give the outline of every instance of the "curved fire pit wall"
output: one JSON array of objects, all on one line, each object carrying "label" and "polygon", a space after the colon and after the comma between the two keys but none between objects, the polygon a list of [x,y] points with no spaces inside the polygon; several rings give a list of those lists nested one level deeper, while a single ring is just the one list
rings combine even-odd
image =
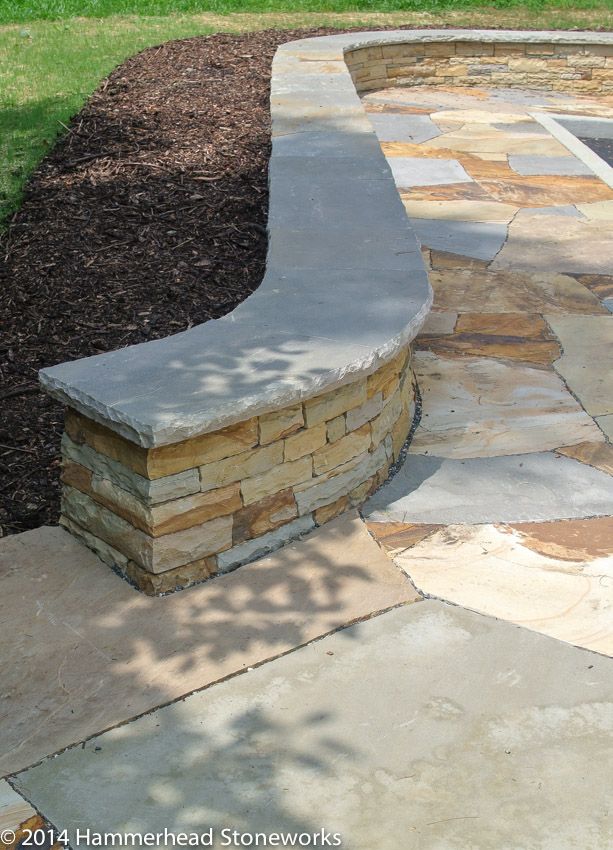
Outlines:
[{"label": "curved fire pit wall", "polygon": [[284,44],[274,58],[271,91],[273,147],[270,165],[269,244],[266,275],[259,289],[229,315],[168,338],[44,369],[39,376],[45,389],[68,406],[63,443],[62,525],[146,593],[159,593],[177,589],[244,564],[362,502],[385,479],[408,434],[414,414],[414,388],[409,347],[431,307],[431,288],[388,166],[356,92],[397,84],[525,85],[610,90],[613,38],[604,34],[522,33],[447,31],[408,31],[329,36]]}]

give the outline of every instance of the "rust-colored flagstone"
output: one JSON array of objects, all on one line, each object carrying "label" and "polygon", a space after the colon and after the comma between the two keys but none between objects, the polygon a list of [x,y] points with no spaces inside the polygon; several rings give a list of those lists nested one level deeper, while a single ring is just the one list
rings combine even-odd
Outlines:
[{"label": "rust-colored flagstone", "polygon": [[549,327],[541,315],[534,313],[464,313],[459,315],[456,325],[456,333],[470,333],[489,334],[497,336],[510,336],[528,339],[553,340],[555,338]]},{"label": "rust-colored flagstone", "polygon": [[537,340],[511,336],[499,336],[489,333],[457,333],[436,337],[419,337],[416,346],[417,350],[425,350],[448,356],[456,354],[490,357],[523,362],[541,366],[549,366],[560,356],[560,348],[557,342],[551,341]]},{"label": "rust-colored flagstone", "polygon": [[434,304],[437,310],[465,313],[535,313],[562,314],[574,313],[583,314],[603,314],[607,312],[598,299],[585,287],[568,275],[543,272],[532,274],[528,272],[505,270],[493,271],[474,268],[443,268],[430,271],[430,281],[435,294]]},{"label": "rust-colored flagstone", "polygon": [[597,178],[581,176],[523,176],[515,175],[495,180],[480,180],[480,186],[490,197],[499,201],[527,207],[552,206],[613,199],[613,189]]},{"label": "rust-colored flagstone", "polygon": [[368,530],[386,552],[390,554],[403,551],[410,548],[418,543],[442,526],[433,524],[419,524],[396,522],[366,522]]},{"label": "rust-colored flagstone", "polygon": [[588,441],[574,445],[558,448],[556,451],[560,454],[576,459],[595,468],[613,475],[613,447],[610,443],[592,442]]},{"label": "rust-colored flagstone", "polygon": [[613,297],[613,275],[599,274],[576,274],[571,276],[575,278],[578,282],[585,286],[598,297],[602,299]]},{"label": "rust-colored flagstone", "polygon": [[610,558],[613,554],[613,516],[588,519],[569,519],[556,522],[542,522],[510,524],[522,537],[522,545],[540,554],[565,561],[591,561],[601,558]]}]

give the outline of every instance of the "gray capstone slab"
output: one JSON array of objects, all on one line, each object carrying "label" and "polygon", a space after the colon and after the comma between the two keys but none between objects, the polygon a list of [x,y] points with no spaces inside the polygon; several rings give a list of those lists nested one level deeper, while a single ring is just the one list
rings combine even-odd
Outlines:
[{"label": "gray capstone slab", "polygon": [[414,603],[359,624],[84,743],[15,777],[16,786],[57,828],[68,830],[74,850],[87,845],[75,838],[77,828],[103,832],[198,832],[218,838],[207,846],[222,846],[222,828],[243,834],[270,833],[340,834],[343,847],[359,850],[456,850],[516,850],[520,848],[606,848],[613,839],[609,814],[613,748],[610,733],[613,685],[613,661],[521,628],[433,600]]},{"label": "gray capstone slab", "polygon": [[538,521],[610,515],[613,502],[613,477],[580,462],[551,452],[537,452],[528,454],[459,460],[409,454],[403,466],[363,507],[363,513],[370,521],[444,524]]}]

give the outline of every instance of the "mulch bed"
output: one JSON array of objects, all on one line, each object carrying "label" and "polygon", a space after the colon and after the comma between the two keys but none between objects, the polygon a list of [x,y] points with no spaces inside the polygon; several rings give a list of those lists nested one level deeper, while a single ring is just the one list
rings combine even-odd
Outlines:
[{"label": "mulch bed", "polygon": [[23,204],[0,241],[0,313],[3,322],[0,343],[0,524],[6,535],[57,521],[59,504],[59,444],[63,426],[63,407],[38,390],[37,371],[42,367],[169,335],[229,312],[261,283],[266,255],[267,175],[270,142],[268,97],[271,61],[279,43],[338,30],[265,31],[238,36],[224,34],[171,42],[144,51],[115,69],[72,121],[68,132],[40,165],[28,184]]}]

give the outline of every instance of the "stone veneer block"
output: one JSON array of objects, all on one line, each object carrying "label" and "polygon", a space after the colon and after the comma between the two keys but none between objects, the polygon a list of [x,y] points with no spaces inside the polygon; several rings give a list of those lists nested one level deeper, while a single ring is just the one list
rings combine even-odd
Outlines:
[{"label": "stone veneer block", "polygon": [[370,448],[371,442],[371,426],[367,423],[359,429],[351,432],[334,443],[329,444],[313,454],[313,469],[315,476],[329,471],[349,461]]},{"label": "stone veneer block", "polygon": [[314,528],[314,519],[309,515],[299,517],[290,523],[284,524],[270,532],[250,540],[221,553],[217,558],[218,570],[221,573],[227,572],[272,552]]},{"label": "stone veneer block", "polygon": [[293,433],[301,428],[304,424],[304,419],[302,411],[302,407],[300,405],[282,409],[259,417],[260,435],[260,444],[265,445]]},{"label": "stone veneer block", "polygon": [[366,401],[366,380],[360,380],[339,389],[331,393],[314,398],[305,402],[305,414],[307,425],[310,427],[331,419],[348,410],[361,405]]},{"label": "stone veneer block", "polygon": [[61,449],[65,463],[72,462],[86,468],[101,478],[107,479],[118,487],[132,494],[146,505],[150,505],[175,499],[195,493],[200,490],[200,477],[197,469],[191,469],[175,474],[152,480],[135,473],[128,467],[96,451],[85,444],[78,445],[65,433],[62,438]]},{"label": "stone veneer block", "polygon": [[377,472],[388,463],[385,446],[381,445],[371,454],[367,453],[359,458],[357,463],[348,470],[321,481],[314,479],[312,483],[306,482],[296,487],[295,491],[299,514],[304,515],[335,501],[354,489]]},{"label": "stone veneer block", "polygon": [[317,425],[299,432],[285,439],[284,444],[284,461],[292,461],[311,454],[325,445],[327,438],[327,426],[325,421]]},{"label": "stone veneer block", "polygon": [[260,475],[241,481],[241,490],[245,505],[249,505],[284,489],[301,483],[311,478],[313,463],[311,456],[307,456],[294,461],[283,463]]},{"label": "stone veneer block", "polygon": [[154,539],[135,528],[128,522],[79,491],[65,487],[62,499],[62,512],[74,523],[105,542],[151,573],[159,573],[228,549],[232,544],[232,516],[223,516],[195,526]]},{"label": "stone veneer block", "polygon": [[263,499],[237,511],[234,516],[233,533],[233,540],[234,546],[272,531],[297,517],[297,508],[292,489],[288,488]]},{"label": "stone veneer block", "polygon": [[261,448],[257,448],[219,461],[201,466],[200,470],[201,490],[208,490],[224,486],[230,483],[261,474],[282,463],[283,459],[283,445],[280,441]]}]

